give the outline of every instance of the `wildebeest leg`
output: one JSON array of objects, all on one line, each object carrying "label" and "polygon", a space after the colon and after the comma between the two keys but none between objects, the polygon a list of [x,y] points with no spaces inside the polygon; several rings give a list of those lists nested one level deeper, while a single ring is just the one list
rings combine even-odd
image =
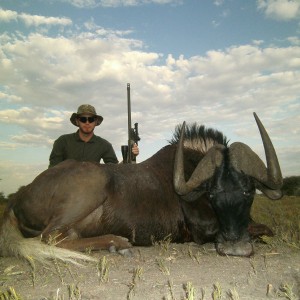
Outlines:
[{"label": "wildebeest leg", "polygon": [[263,235],[268,236],[274,236],[274,234],[270,228],[263,224],[261,224],[257,223],[252,220],[251,220],[248,226],[248,231],[251,237],[253,238],[257,238],[263,236]]},{"label": "wildebeest leg", "polygon": [[86,249],[95,250],[104,250],[102,249],[110,250],[114,249],[119,250],[131,248],[132,246],[130,242],[128,242],[128,239],[123,237],[110,234],[109,235],[97,236],[99,237],[82,238],[71,240],[73,239],[64,239],[59,242],[56,246],[67,249],[81,251],[85,251]]},{"label": "wildebeest leg", "polygon": [[88,249],[96,251],[97,250],[108,250],[111,252],[115,252],[117,251],[125,255],[130,254],[123,251],[132,247],[132,245],[127,238],[110,234],[99,236],[82,238],[78,232],[73,228],[60,227],[62,228],[50,231],[48,227],[41,235],[43,241],[49,244],[54,244],[58,247],[67,249],[72,250],[81,251],[85,251]]}]

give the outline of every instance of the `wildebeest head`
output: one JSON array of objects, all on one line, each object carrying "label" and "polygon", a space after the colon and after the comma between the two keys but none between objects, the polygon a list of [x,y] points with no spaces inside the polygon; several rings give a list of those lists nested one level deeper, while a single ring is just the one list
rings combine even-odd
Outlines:
[{"label": "wildebeest head", "polygon": [[279,199],[282,195],[280,189],[282,185],[282,177],[280,168],[276,153],[271,141],[264,127],[255,113],[253,113],[261,135],[265,151],[267,168],[261,159],[245,144],[238,142],[234,143],[229,147],[223,144],[217,144],[211,147],[200,161],[189,179],[185,180],[183,152],[183,143],[185,127],[185,123],[183,124],[176,154],[174,169],[174,186],[177,193],[182,196],[187,201],[193,201],[206,193],[209,200],[218,220],[219,226],[219,230],[216,241],[217,252],[223,255],[231,255],[250,256],[253,252],[253,250],[247,229],[250,221],[250,211],[256,188],[262,191],[265,195],[271,199]]}]

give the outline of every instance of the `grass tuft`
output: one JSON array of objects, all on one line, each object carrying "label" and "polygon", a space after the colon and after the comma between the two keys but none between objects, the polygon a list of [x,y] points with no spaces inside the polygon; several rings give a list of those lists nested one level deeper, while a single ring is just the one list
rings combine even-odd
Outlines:
[{"label": "grass tuft", "polygon": [[109,269],[110,267],[105,255],[100,260],[97,265],[97,272],[99,279],[100,282],[103,283],[108,282],[109,280]]},{"label": "grass tuft", "polygon": [[158,265],[159,269],[162,273],[166,275],[170,275],[170,268],[166,265],[166,261],[165,260],[161,258],[157,258],[156,261]]},{"label": "grass tuft", "polygon": [[172,239],[171,233],[162,240],[156,241],[153,236],[151,236],[152,244],[155,247],[159,249],[162,253],[166,253],[170,250],[170,246]]},{"label": "grass tuft", "polygon": [[278,294],[279,297],[284,297],[285,299],[292,300],[297,300],[299,299],[293,291],[293,285],[292,285],[285,283],[286,284],[282,284],[279,289]]},{"label": "grass tuft", "polygon": [[215,300],[221,300],[222,298],[222,293],[223,295],[222,290],[220,285],[218,282],[213,285],[212,299]]},{"label": "grass tuft", "polygon": [[239,297],[239,295],[235,288],[233,290],[231,289],[227,292],[229,293],[227,293],[230,300],[237,300],[241,299]]},{"label": "grass tuft", "polygon": [[128,286],[129,286],[129,290],[127,294],[127,300],[131,300],[132,299],[134,294],[135,294],[135,290],[137,285],[137,281],[142,279],[143,272],[143,268],[138,266],[138,267],[133,269],[133,273],[132,280]]},{"label": "grass tuft", "polygon": [[186,296],[185,300],[193,300],[197,298],[195,298],[196,290],[194,286],[193,286],[191,282],[187,282],[187,283],[184,287],[185,293],[186,291]]},{"label": "grass tuft", "polygon": [[10,287],[5,291],[0,290],[0,300],[22,300],[23,298],[17,293],[13,287]]}]

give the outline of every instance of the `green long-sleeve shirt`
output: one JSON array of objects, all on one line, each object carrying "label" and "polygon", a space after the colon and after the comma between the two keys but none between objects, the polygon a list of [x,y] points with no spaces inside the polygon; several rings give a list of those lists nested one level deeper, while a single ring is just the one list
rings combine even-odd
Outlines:
[{"label": "green long-sleeve shirt", "polygon": [[53,147],[49,160],[49,167],[52,167],[63,161],[67,159],[74,159],[78,161],[91,161],[100,162],[101,158],[105,163],[119,163],[112,145],[108,141],[100,137],[95,135],[87,142],[85,142],[80,139],[78,131],[75,133],[62,135],[55,141]]}]

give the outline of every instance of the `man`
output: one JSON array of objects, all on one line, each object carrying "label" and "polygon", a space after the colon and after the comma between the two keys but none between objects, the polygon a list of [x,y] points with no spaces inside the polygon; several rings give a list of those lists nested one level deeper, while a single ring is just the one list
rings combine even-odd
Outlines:
[{"label": "man", "polygon": [[[79,105],[77,113],[73,113],[70,119],[71,123],[79,128],[77,132],[60,136],[54,143],[52,151],[50,155],[49,162],[50,162],[49,167],[52,167],[67,159],[74,159],[80,161],[91,161],[100,162],[101,158],[106,163],[119,163],[112,145],[108,141],[94,134],[94,128],[102,123],[103,117],[97,114],[95,108],[88,104],[84,104],[80,106]],[[137,156],[139,153],[139,147],[135,144],[132,149],[133,155]]]}]

